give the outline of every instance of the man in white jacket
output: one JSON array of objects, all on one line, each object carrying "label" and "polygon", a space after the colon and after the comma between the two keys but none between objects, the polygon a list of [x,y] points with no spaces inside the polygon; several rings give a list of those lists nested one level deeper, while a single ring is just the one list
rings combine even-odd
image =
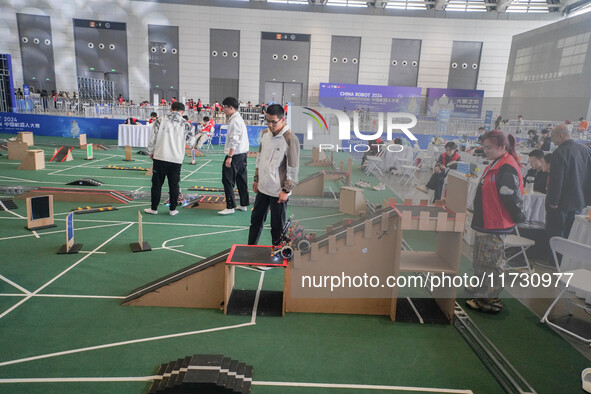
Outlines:
[{"label": "man in white jacket", "polygon": [[194,137],[194,130],[190,123],[183,119],[185,105],[179,102],[174,102],[171,106],[171,114],[165,115],[155,120],[152,124],[150,139],[147,151],[150,156],[153,160],[153,170],[151,194],[151,208],[143,210],[147,213],[152,214],[158,214],[157,210],[161,197],[161,190],[165,178],[168,178],[170,201],[170,215],[173,216],[180,212],[176,210],[179,193],[180,172],[185,153],[185,144],[192,146]]},{"label": "man in white jacket", "polygon": [[253,246],[258,243],[268,211],[271,210],[271,235],[273,245],[278,245],[281,241],[281,232],[285,224],[287,201],[298,181],[300,144],[298,139],[291,131],[285,121],[285,113],[281,105],[273,104],[266,111],[266,122],[268,127],[263,132],[261,139],[256,165],[253,187],[253,191],[257,193],[251,217],[248,244]]},{"label": "man in white jacket", "polygon": [[[249,204],[249,198],[247,174],[247,154],[249,150],[249,144],[247,128],[238,110],[239,106],[238,100],[232,97],[227,97],[222,101],[223,106],[222,109],[228,120],[227,138],[224,149],[225,157],[222,168],[222,183],[224,187],[226,202],[226,208],[217,214],[226,215],[235,213],[235,208],[242,211],[247,211]],[[236,207],[234,195],[234,185],[236,184],[240,198],[240,206]]]}]

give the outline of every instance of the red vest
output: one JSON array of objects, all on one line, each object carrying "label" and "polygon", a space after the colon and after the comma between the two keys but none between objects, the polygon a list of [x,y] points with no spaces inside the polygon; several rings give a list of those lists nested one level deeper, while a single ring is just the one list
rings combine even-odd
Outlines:
[{"label": "red vest", "polygon": [[506,164],[510,165],[517,171],[519,182],[519,189],[521,194],[523,194],[523,177],[519,176],[520,172],[520,167],[512,155],[505,153],[496,163],[491,170],[490,165],[485,169],[482,184],[482,201],[483,211],[484,229],[506,229],[515,226],[515,223],[507,210],[499,198],[496,182],[496,177],[501,167]]},{"label": "red vest", "polygon": [[[460,160],[460,156],[457,151],[456,151],[452,157],[453,158],[449,161],[451,162]],[[442,162],[443,166],[447,166],[448,162],[447,161],[447,157],[448,157],[446,153],[442,154]]]}]

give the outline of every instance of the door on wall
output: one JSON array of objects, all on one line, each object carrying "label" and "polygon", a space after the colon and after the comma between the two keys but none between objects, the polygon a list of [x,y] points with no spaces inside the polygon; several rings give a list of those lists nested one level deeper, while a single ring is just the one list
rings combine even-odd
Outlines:
[{"label": "door on wall", "polygon": [[295,105],[301,105],[302,99],[302,83],[265,81],[265,103],[269,103],[271,102],[283,105],[289,102]]}]

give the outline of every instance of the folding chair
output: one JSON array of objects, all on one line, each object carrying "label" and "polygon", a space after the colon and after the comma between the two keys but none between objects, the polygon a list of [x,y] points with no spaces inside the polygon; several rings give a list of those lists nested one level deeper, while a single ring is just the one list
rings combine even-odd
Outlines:
[{"label": "folding chair", "polygon": [[[518,252],[510,256],[509,257],[505,256],[505,263],[508,269],[527,269],[530,274],[532,273],[532,269],[527,256],[526,250],[530,247],[535,245],[535,241],[524,237],[520,236],[518,229],[516,225],[515,230],[516,234],[510,234],[505,237],[504,244],[504,248],[506,252],[508,248],[519,248]],[[525,261],[525,265],[521,266],[509,266],[509,261],[522,254]]]},{"label": "folding chair", "polygon": [[[591,337],[587,338],[582,337],[564,327],[550,321],[548,317],[554,307],[567,291],[572,292],[579,298],[584,299],[584,303],[573,301],[566,297],[568,312],[572,317],[571,304],[584,309],[587,313],[591,314],[591,259],[588,258],[591,254],[591,246],[583,244],[570,240],[559,237],[551,237],[550,244],[557,272],[563,274],[559,278],[563,288],[559,294],[551,304],[541,319],[541,322],[547,324],[554,329],[570,335],[587,344],[591,345]],[[561,254],[563,257],[570,257],[569,262],[562,265],[558,262],[557,253]]]},{"label": "folding chair", "polygon": [[365,170],[365,174],[367,175],[371,174],[374,169],[377,169],[378,173],[382,176],[384,175],[380,167],[384,153],[385,153],[385,149],[381,149],[376,156],[367,156],[366,159],[367,162]]},{"label": "folding chair", "polygon": [[417,161],[418,152],[414,152],[411,160],[411,164],[400,165],[400,169],[402,170],[402,175],[400,179],[399,178],[399,183],[402,183],[406,177],[406,180],[403,185],[404,188],[411,180],[415,183],[418,183],[418,180],[415,175],[416,172],[421,169],[422,162],[417,165],[415,165]]},{"label": "folding chair", "polygon": [[[228,125],[221,125],[218,138],[218,145],[222,145],[225,144],[226,136],[227,138],[227,133]],[[223,137],[224,141],[222,143],[222,139]]]},{"label": "folding chair", "polygon": [[205,148],[208,152],[210,149],[213,149],[212,142],[213,132],[208,132],[207,134],[207,138],[204,143],[205,147]]}]

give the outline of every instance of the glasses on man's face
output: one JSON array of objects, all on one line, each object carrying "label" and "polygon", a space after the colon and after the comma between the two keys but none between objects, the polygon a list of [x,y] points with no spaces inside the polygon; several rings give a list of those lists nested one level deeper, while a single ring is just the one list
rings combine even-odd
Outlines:
[{"label": "glasses on man's face", "polygon": [[273,126],[279,123],[280,121],[281,123],[281,119],[276,120],[272,120],[266,119],[266,123],[269,125],[273,125]]}]

